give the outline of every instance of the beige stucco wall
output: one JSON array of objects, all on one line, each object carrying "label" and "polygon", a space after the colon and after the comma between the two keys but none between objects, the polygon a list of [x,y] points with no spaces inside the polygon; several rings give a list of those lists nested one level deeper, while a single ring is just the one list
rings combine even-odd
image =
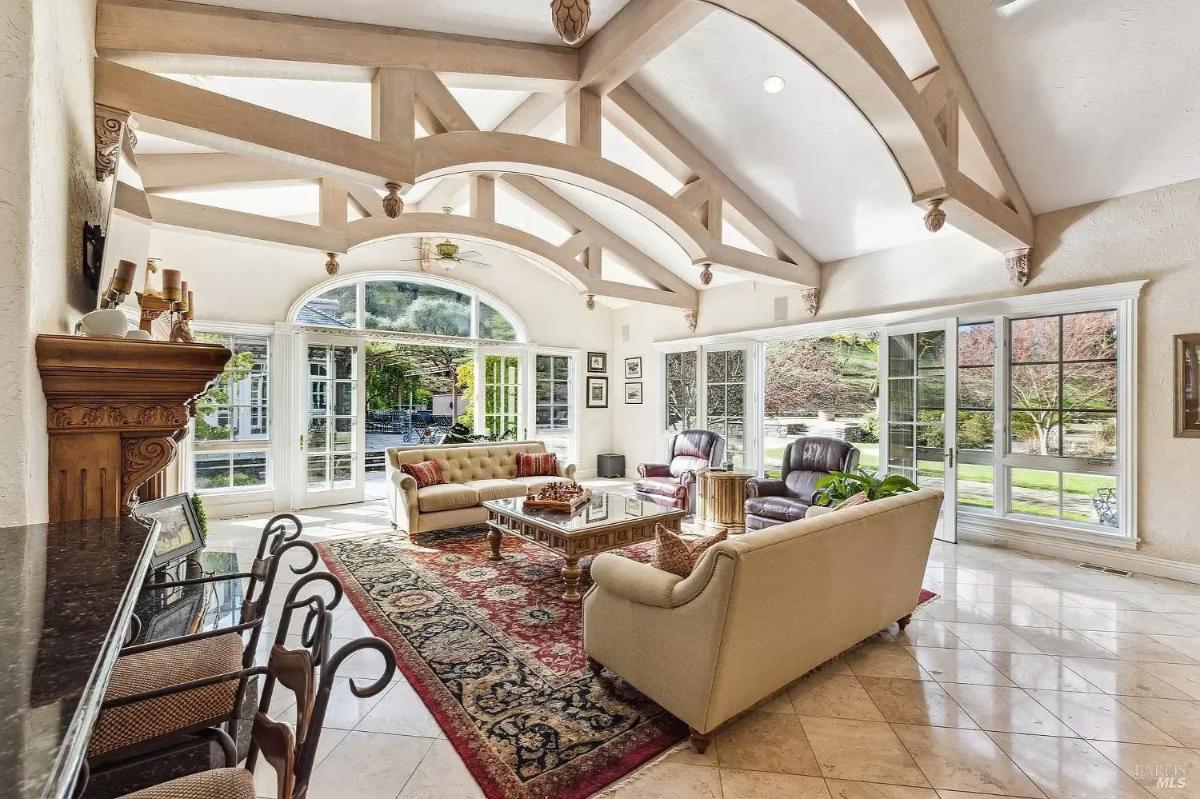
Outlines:
[{"label": "beige stucco wall", "polygon": [[84,219],[99,221],[101,188],[94,179],[93,153],[92,72],[95,0],[8,0],[0,5],[0,137],[0,242],[4,243],[0,273],[0,367],[7,380],[0,382],[0,435],[7,466],[0,474],[0,526],[46,518],[46,446],[44,400],[33,352],[35,334],[67,332],[89,307],[78,265],[79,231]]},{"label": "beige stucco wall", "polygon": [[[1037,219],[1037,238],[1032,279],[1026,289],[1017,289],[1006,279],[1002,256],[949,229],[923,243],[857,257],[822,267],[824,284],[820,318],[833,318],[1139,279],[1149,280],[1139,305],[1138,356],[1138,439],[1139,529],[1145,554],[1200,564],[1200,526],[1197,522],[1196,486],[1200,484],[1200,439],[1174,439],[1172,424],[1172,351],[1174,334],[1200,332],[1200,180],[1043,215]],[[662,399],[661,376],[652,343],[690,335],[680,313],[637,306],[614,314],[614,349],[617,360],[637,354],[644,358],[646,405],[617,407],[614,411],[614,445],[632,464],[659,456],[663,437],[657,429]],[[707,334],[772,326],[775,297],[790,296],[788,322],[804,321],[798,292],[766,284],[742,284],[703,293],[698,334]],[[629,342],[622,341],[624,325],[629,325]]]}]

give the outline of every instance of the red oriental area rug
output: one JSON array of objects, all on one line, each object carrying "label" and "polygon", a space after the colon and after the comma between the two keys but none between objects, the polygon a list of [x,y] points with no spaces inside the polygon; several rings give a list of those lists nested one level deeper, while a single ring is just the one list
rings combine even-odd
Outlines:
[{"label": "red oriental area rug", "polygon": [[[561,558],[514,536],[504,537],[501,562],[490,562],[485,525],[422,535],[420,545],[393,533],[321,544],[322,555],[373,632],[393,646],[400,669],[423,700],[488,797],[581,799],[618,779],[683,739],[685,726],[609,671],[597,678],[587,669],[581,641],[581,606],[562,601]],[[648,543],[623,551],[626,555],[648,561]],[[592,585],[586,563],[579,591]]]},{"label": "red oriental area rug", "polygon": [[[538,546],[509,535],[502,540],[503,561],[490,562],[485,526],[472,526],[422,535],[420,545],[394,533],[320,544],[322,556],[371,630],[394,648],[399,669],[421,697],[489,799],[582,799],[615,781],[680,741],[686,733],[684,725],[609,671],[597,678],[587,668],[581,641],[582,607],[562,601],[561,559]],[[648,562],[653,543],[645,543],[620,551],[627,556]],[[591,586],[589,561],[584,561],[580,592]],[[919,602],[923,605],[936,595],[923,590]]]}]

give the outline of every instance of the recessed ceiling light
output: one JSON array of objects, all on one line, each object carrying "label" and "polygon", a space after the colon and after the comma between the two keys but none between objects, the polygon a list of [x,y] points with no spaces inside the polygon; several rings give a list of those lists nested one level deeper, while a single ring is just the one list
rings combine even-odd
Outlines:
[{"label": "recessed ceiling light", "polygon": [[770,94],[778,94],[786,87],[786,83],[783,78],[776,75],[771,75],[766,78],[763,83],[763,90]]}]

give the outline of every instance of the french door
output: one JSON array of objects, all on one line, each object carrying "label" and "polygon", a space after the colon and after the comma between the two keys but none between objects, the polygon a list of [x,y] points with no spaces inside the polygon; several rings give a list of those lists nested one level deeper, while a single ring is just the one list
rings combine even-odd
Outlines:
[{"label": "french door", "polygon": [[526,433],[525,393],[523,389],[525,351],[505,348],[489,348],[484,351],[478,351],[476,361],[476,383],[483,389],[476,392],[475,422],[476,432],[508,440],[524,440]]},{"label": "french door", "polygon": [[300,396],[296,406],[299,411],[299,448],[297,489],[293,504],[299,508],[360,502],[364,495],[364,463],[365,426],[362,412],[365,375],[362,341],[344,337],[304,333],[301,337],[298,371]]},{"label": "french door", "polygon": [[957,397],[957,319],[949,319],[886,329],[880,343],[881,463],[888,473],[903,475],[922,487],[943,490],[945,497],[935,535],[938,540],[956,543],[957,433],[956,417]]}]

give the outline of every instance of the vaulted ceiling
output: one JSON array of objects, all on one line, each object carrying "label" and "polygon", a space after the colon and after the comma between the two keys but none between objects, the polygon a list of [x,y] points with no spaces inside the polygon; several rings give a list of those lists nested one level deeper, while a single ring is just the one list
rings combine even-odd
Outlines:
[{"label": "vaulted ceiling", "polygon": [[[1200,176],[1200,103],[1195,88],[1200,56],[1193,37],[1200,28],[1200,4],[1191,0],[1018,0],[998,9],[982,0],[927,0],[978,105],[1031,208],[1038,213]],[[928,232],[921,220],[925,209],[897,162],[896,148],[839,85],[777,37],[723,10],[710,10],[644,61],[627,85],[698,150],[815,261],[826,262],[957,231]],[[466,0],[365,0],[338,4],[320,0],[220,0],[206,5],[560,46],[551,27],[546,0],[511,0],[492,4]],[[169,74],[177,80],[366,137],[371,136],[371,85],[360,80],[314,81],[222,74],[222,69],[204,69],[208,74]],[[694,260],[654,222],[609,196],[551,181],[556,192],[694,288],[702,287]],[[315,186],[276,182],[270,185],[161,189],[167,197],[313,223],[320,213]],[[848,0],[889,48],[903,75],[923,92],[937,63],[902,0]],[[519,82],[505,88],[443,74],[452,96],[480,130],[493,130],[530,98],[529,87]],[[643,149],[627,125],[603,123],[601,153],[673,195],[690,179]],[[496,220],[562,245],[574,229],[509,185],[499,185]],[[417,183],[404,197],[411,208],[432,213],[444,205],[469,212],[467,184],[453,176]],[[966,162],[981,159],[983,131],[972,131],[964,101],[961,158],[969,178],[1020,211],[995,170],[973,174]],[[720,224],[727,245],[774,258],[781,253],[727,216]],[[604,278],[634,285],[655,285],[620,253],[605,259]],[[138,157],[197,151],[195,144],[143,133]],[[593,37],[627,4],[622,0],[594,0],[590,32]],[[530,130],[515,131],[563,141],[565,118],[560,108]],[[717,266],[715,284],[764,276]],[[762,85],[768,75],[783,78],[783,91],[768,95]],[[762,7],[777,6],[785,0],[763,0]]]}]

